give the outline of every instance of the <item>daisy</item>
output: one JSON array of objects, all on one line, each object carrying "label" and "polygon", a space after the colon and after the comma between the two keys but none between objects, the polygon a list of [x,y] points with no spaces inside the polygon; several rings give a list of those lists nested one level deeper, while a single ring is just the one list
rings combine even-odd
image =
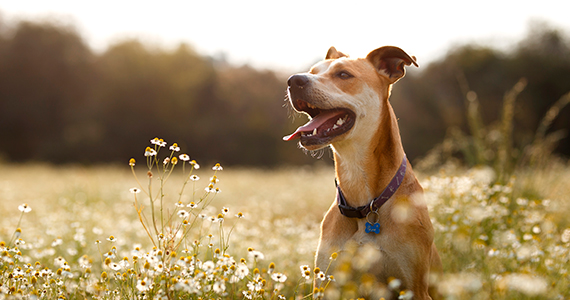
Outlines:
[{"label": "daisy", "polygon": [[184,210],[180,210],[179,212],[178,210],[178,216],[181,218],[186,218],[190,215],[189,214],[188,212]]},{"label": "daisy", "polygon": [[242,291],[242,292],[244,296],[244,298],[248,299],[252,299],[253,295],[251,292],[252,291],[247,290],[249,291]]},{"label": "daisy", "polygon": [[112,270],[117,271],[121,270],[122,269],[121,265],[118,264],[113,262],[114,263],[109,264],[109,266]]},{"label": "daisy", "polygon": [[27,213],[31,211],[33,209],[26,203],[19,205],[18,208],[21,212]]},{"label": "daisy", "polygon": [[247,266],[245,264],[241,264],[236,268],[235,273],[235,274],[240,280],[242,279],[249,274],[249,270]]},{"label": "daisy", "polygon": [[54,259],[54,264],[57,266],[62,267],[65,263],[66,262],[64,258],[62,257],[58,257]]},{"label": "daisy", "polygon": [[391,280],[389,279],[388,287],[393,290],[396,290],[400,288],[401,284],[401,280],[393,278],[391,278]]},{"label": "daisy", "polygon": [[301,267],[300,265],[301,274],[305,279],[309,280],[311,276],[311,272],[309,266],[307,265],[302,265]]},{"label": "daisy", "polygon": [[264,259],[264,255],[263,253],[259,251],[253,250],[254,251],[250,251],[248,254],[250,257],[256,260],[262,260]]},{"label": "daisy", "polygon": [[220,171],[224,169],[223,168],[219,163],[215,163],[217,164],[213,167],[212,166],[212,170],[216,171]]},{"label": "daisy", "polygon": [[315,288],[313,294],[313,298],[316,299],[321,299],[324,295],[324,288]]},{"label": "daisy", "polygon": [[120,261],[119,264],[122,268],[127,268],[131,265],[130,264],[127,257],[124,257],[123,260]]},{"label": "daisy", "polygon": [[145,292],[149,290],[149,286],[147,282],[146,283],[147,279],[146,278],[143,280],[138,280],[136,288],[141,292]]},{"label": "daisy", "polygon": [[179,155],[180,160],[185,161],[189,161],[190,159],[190,157],[186,154],[183,154]]},{"label": "daisy", "polygon": [[190,175],[190,180],[194,181],[198,181],[200,178],[200,177],[196,175],[192,175],[191,177]]},{"label": "daisy", "polygon": [[202,270],[203,268],[204,272],[209,273],[213,272],[215,268],[215,266],[214,262],[210,261],[207,261],[202,264]]},{"label": "daisy", "polygon": [[279,282],[281,283],[286,281],[287,280],[287,276],[281,273],[277,272],[271,275],[272,280],[276,281],[274,282]]},{"label": "daisy", "polygon": [[156,137],[150,141],[151,143],[159,146],[160,147],[165,147],[167,143],[162,139],[160,139]]},{"label": "daisy", "polygon": [[224,292],[226,287],[224,282],[222,281],[216,281],[213,286],[213,289],[215,293],[220,294]]},{"label": "daisy", "polygon": [[140,189],[135,187],[136,188],[131,188],[129,191],[134,194],[137,194],[141,192],[141,191]]},{"label": "daisy", "polygon": [[180,148],[177,143],[173,143],[173,145],[171,145],[169,149],[176,152],[180,151]]},{"label": "daisy", "polygon": [[148,157],[155,156],[157,154],[156,150],[153,149],[149,147],[148,146],[145,150],[144,156]]}]

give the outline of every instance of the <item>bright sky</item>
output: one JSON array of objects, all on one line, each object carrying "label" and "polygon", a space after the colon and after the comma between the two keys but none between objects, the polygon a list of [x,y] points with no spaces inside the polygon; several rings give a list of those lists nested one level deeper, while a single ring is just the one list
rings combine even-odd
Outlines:
[{"label": "bright sky", "polygon": [[485,0],[471,1],[445,0],[392,0],[361,1],[357,0],[329,1],[295,0],[280,1],[262,0],[168,0],[164,1],[130,0],[103,0],[93,1],[71,0],[0,0],[0,20],[9,23],[16,20],[56,19],[64,23],[76,25],[79,31],[94,50],[103,51],[109,44],[128,37],[137,37],[161,46],[172,47],[183,41],[191,44],[201,53],[207,55],[226,54],[230,62],[295,72],[302,71],[324,56],[330,45],[354,57],[366,55],[369,51],[384,45],[394,45],[417,57],[421,65],[442,57],[451,45],[474,41],[506,48],[525,36],[531,20],[543,20],[557,28],[570,32],[570,0],[543,0],[537,1],[515,0]]}]

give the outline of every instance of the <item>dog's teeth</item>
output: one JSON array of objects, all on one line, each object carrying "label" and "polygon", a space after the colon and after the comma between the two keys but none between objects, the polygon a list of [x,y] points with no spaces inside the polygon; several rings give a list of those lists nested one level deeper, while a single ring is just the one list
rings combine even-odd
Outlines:
[{"label": "dog's teeth", "polygon": [[335,125],[341,126],[344,122],[345,121],[341,118],[339,118],[336,123]]},{"label": "dog's teeth", "polygon": [[[340,127],[336,124],[334,124],[332,128],[332,129],[336,129]],[[337,121],[337,123],[338,123],[338,122]]]},{"label": "dog's teeth", "polygon": [[312,135],[317,135],[317,129],[316,127],[313,131]]}]

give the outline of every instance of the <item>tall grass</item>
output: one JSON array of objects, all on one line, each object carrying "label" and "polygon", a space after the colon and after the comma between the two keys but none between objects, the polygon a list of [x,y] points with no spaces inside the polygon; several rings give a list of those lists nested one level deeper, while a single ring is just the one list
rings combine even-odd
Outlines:
[{"label": "tall grass", "polygon": [[[457,72],[457,79],[460,87],[465,96],[466,117],[468,128],[467,134],[456,127],[449,127],[445,140],[431,150],[425,158],[418,163],[418,169],[423,170],[434,170],[447,163],[464,164],[468,166],[491,166],[497,175],[495,179],[499,183],[505,184],[514,175],[529,168],[548,167],[549,163],[557,159],[552,154],[559,140],[565,137],[565,132],[561,130],[549,133],[548,130],[563,108],[570,103],[570,91],[564,95],[550,107],[542,119],[531,142],[527,144],[519,145],[515,148],[513,137],[515,109],[517,97],[523,92],[527,84],[527,80],[523,77],[509,90],[504,94],[501,117],[497,122],[486,125],[482,120],[481,107],[477,93],[470,88],[463,72]],[[460,154],[462,160],[456,159],[456,154]]]}]

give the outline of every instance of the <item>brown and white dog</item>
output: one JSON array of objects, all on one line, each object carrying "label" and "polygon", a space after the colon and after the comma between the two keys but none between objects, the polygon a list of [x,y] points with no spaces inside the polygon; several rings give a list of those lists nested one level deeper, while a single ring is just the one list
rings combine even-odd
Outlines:
[{"label": "brown and white dog", "polygon": [[316,266],[323,270],[327,268],[331,253],[344,250],[349,242],[361,245],[370,244],[381,252],[380,262],[372,264],[367,272],[375,275],[377,281],[386,283],[392,278],[400,279],[402,288],[411,291],[414,299],[431,299],[428,291],[430,272],[440,273],[442,268],[440,258],[434,243],[434,232],[423,197],[423,190],[415,176],[403,150],[397,119],[389,101],[392,85],[405,75],[405,66],[417,65],[416,60],[397,47],[387,46],[372,51],[364,58],[350,58],[333,47],[329,49],[325,59],[312,67],[309,72],[293,75],[288,80],[288,96],[294,109],[309,116],[309,122],[283,140],[300,139],[300,145],[309,150],[317,150],[330,145],[333,149],[338,190],[337,198],[326,214],[321,225],[321,233],[316,258]]}]

